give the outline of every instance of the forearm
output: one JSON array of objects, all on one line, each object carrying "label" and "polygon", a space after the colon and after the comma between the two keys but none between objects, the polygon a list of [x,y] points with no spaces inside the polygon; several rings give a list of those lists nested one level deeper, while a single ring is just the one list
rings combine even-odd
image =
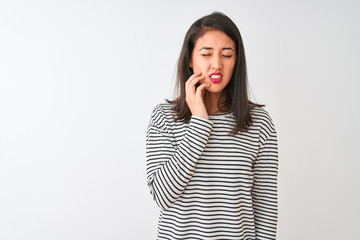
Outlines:
[{"label": "forearm", "polygon": [[147,174],[148,184],[151,193],[154,199],[161,209],[169,209],[185,189],[195,170],[196,164],[201,155],[210,135],[212,124],[210,121],[199,117],[193,116],[190,121],[189,126],[185,133],[183,138],[177,148],[175,148],[174,144],[165,132],[155,127],[150,126],[147,132]]}]

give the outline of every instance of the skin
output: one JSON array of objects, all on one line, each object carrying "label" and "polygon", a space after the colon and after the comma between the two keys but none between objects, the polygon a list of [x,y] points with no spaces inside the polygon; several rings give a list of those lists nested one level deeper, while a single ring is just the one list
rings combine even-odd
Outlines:
[{"label": "skin", "polygon": [[[230,81],[234,68],[236,60],[235,47],[234,41],[224,33],[218,30],[209,30],[201,37],[196,41],[189,67],[193,67],[194,73],[185,83],[186,97],[187,103],[193,115],[203,118],[209,119],[208,114],[221,113],[217,107],[217,103],[221,93]],[[223,80],[219,83],[215,83],[211,82],[209,75],[215,72],[219,72],[223,74]],[[199,82],[199,87],[194,87]]]}]

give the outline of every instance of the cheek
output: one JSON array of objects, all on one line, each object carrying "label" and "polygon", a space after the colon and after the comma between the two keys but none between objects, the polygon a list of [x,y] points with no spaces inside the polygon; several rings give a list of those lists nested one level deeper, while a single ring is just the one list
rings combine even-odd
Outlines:
[{"label": "cheek", "polygon": [[233,74],[234,69],[235,65],[236,64],[231,64],[228,69],[228,74],[232,76]]},{"label": "cheek", "polygon": [[202,71],[204,74],[204,72],[206,69],[206,63],[200,59],[196,56],[195,55],[192,59],[193,70],[196,72],[198,71]]}]

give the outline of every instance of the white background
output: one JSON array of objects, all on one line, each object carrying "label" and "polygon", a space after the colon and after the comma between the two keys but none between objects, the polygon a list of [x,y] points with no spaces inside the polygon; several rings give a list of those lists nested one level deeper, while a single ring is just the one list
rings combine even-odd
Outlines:
[{"label": "white background", "polygon": [[278,240],[331,239],[354,239],[360,235],[358,216],[360,212],[359,170],[360,76],[359,63],[360,57],[359,2],[355,1],[176,1],[69,1],[13,1],[0,1],[0,239],[8,240],[107,239],[155,239],[159,207],[153,201],[146,185],[145,134],[151,111],[156,104],[172,97],[176,64],[185,32],[195,20],[215,10],[223,11],[237,24],[243,37],[247,59],[252,99],[265,105],[277,128],[279,149],[279,176],[278,180],[279,206]]}]

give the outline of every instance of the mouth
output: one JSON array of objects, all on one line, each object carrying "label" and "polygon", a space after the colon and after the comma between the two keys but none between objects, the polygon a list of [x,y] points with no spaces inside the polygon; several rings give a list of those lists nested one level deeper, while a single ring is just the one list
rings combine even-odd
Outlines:
[{"label": "mouth", "polygon": [[214,72],[216,73],[211,73],[209,76],[210,81],[212,81],[214,83],[218,83],[222,81],[223,79],[223,74],[219,72]]}]

